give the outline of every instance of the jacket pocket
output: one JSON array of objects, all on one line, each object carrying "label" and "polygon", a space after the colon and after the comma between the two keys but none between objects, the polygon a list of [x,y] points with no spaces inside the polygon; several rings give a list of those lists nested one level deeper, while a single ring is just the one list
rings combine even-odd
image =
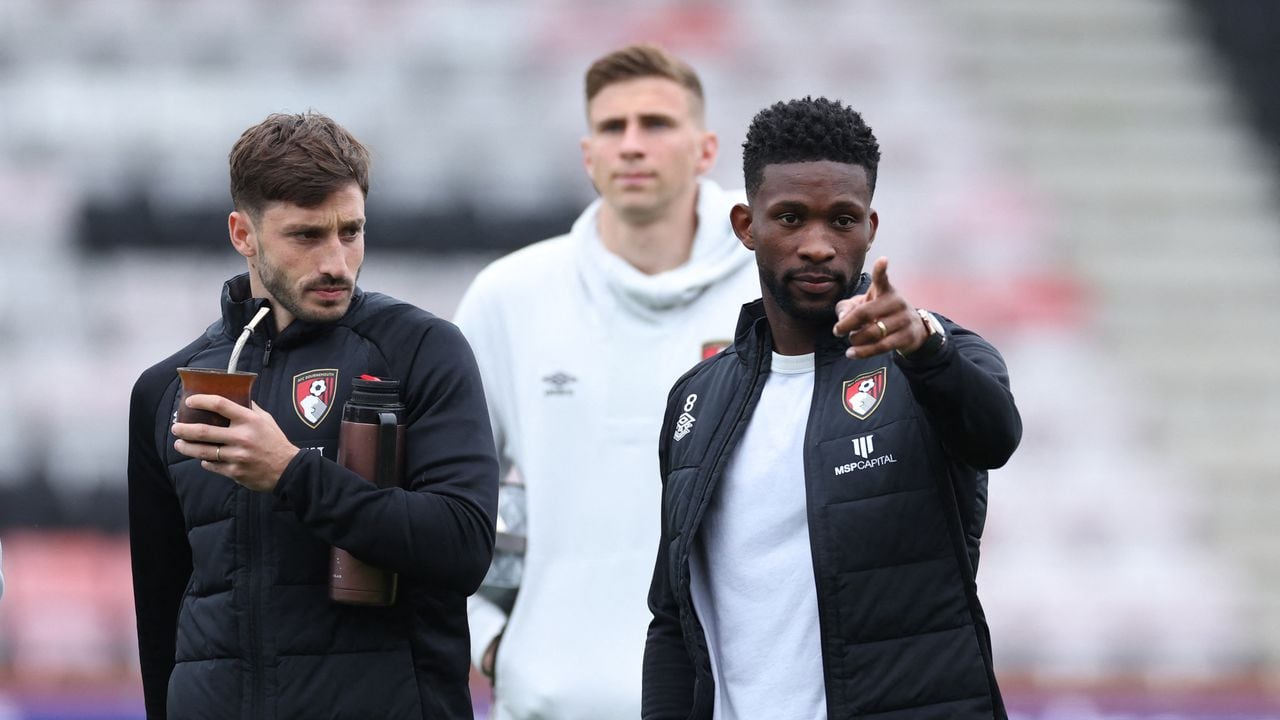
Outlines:
[{"label": "jacket pocket", "polygon": [[423,718],[417,680],[408,643],[404,642],[401,647],[376,652],[332,653],[321,655],[301,655],[281,657],[275,673],[277,681],[276,718],[326,718],[334,720],[361,720],[367,718]]},{"label": "jacket pocket", "polygon": [[900,492],[913,492],[934,487],[927,447],[918,421],[912,417],[821,442],[818,446],[816,456],[816,484],[813,488],[819,507],[868,499]]}]

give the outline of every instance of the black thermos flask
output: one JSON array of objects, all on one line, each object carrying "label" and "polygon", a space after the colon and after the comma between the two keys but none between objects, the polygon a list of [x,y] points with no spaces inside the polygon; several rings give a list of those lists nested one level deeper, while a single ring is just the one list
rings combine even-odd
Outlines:
[{"label": "black thermos flask", "polygon": [[[399,398],[399,381],[383,380],[366,375],[354,380],[351,396],[344,406],[340,431],[337,462],[381,488],[401,486],[404,462],[403,451],[405,429],[403,422],[405,409]],[[364,563],[344,550],[334,547],[331,551],[330,599],[336,602],[360,605],[386,606],[395,603],[398,575]]]}]

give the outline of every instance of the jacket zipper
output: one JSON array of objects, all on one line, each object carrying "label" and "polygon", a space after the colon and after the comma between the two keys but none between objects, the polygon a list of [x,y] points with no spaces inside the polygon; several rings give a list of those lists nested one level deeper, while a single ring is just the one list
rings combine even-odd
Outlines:
[{"label": "jacket zipper", "polygon": [[[760,377],[760,365],[763,361],[764,340],[757,337],[757,360],[753,368],[745,399],[739,407],[733,422],[729,427],[729,433],[720,444],[709,474],[701,489],[700,495],[692,518],[691,531],[700,525],[710,498],[711,493],[732,437],[737,433],[745,415],[747,408],[751,406]],[[688,606],[692,607],[689,555],[697,532],[686,533],[679,560],[681,569],[681,595],[690,595]],[[706,653],[705,629],[699,627],[703,648]]]},{"label": "jacket zipper", "polygon": [[263,700],[262,675],[264,664],[259,627],[261,610],[261,583],[260,576],[262,569],[260,564],[262,543],[259,531],[259,505],[256,491],[246,490],[249,494],[249,547],[250,565],[249,573],[250,581],[250,606],[248,620],[248,627],[251,683],[250,708],[251,717],[259,718],[263,717],[262,708]]},{"label": "jacket zipper", "polygon": [[744,401],[739,407],[733,423],[729,427],[729,434],[720,445],[706,482],[704,484],[695,511],[694,519],[699,526],[706,507],[709,502],[711,491],[714,484],[713,480],[717,478],[731,438],[738,430],[748,407],[752,405],[752,399],[755,393],[755,389],[759,381],[761,360],[757,360],[749,383]]},{"label": "jacket zipper", "polygon": [[[828,661],[828,643],[830,623],[828,605],[823,599],[830,597],[821,572],[818,566],[818,548],[814,538],[815,531],[811,492],[811,479],[820,476],[810,465],[815,453],[810,451],[812,447],[810,438],[822,409],[819,394],[825,386],[821,381],[820,374],[822,366],[818,358],[819,351],[815,350],[815,368],[813,397],[806,427],[803,448],[804,457],[803,468],[805,482],[806,514],[806,521],[810,543],[811,560],[817,597],[817,604],[824,684],[829,711],[832,705],[832,690],[835,686],[832,682],[830,667]],[[842,706],[846,699],[840,698]]]},{"label": "jacket zipper", "polygon": [[[261,628],[264,600],[263,574],[265,570],[265,539],[268,533],[270,506],[263,507],[263,500],[256,491],[249,491],[249,516],[250,598],[248,627],[251,682],[250,711],[253,718],[266,718],[264,678],[266,662]],[[262,358],[263,366],[260,370],[260,381],[254,392],[259,398],[268,396],[270,380],[265,371],[269,364],[272,347],[272,338],[266,338]]]}]

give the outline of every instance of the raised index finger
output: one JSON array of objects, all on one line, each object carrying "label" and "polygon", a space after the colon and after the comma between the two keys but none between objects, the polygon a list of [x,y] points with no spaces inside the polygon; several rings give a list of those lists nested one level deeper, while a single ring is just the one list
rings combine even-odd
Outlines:
[{"label": "raised index finger", "polygon": [[891,292],[893,288],[889,281],[887,273],[888,262],[888,258],[880,255],[874,263],[871,275],[871,281],[872,285],[876,290],[877,295]]}]

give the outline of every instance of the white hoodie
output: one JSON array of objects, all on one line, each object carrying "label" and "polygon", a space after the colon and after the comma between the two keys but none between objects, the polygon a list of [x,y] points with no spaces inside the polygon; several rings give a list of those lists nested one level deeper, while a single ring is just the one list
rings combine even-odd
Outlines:
[{"label": "white hoodie", "polygon": [[497,658],[494,718],[633,719],[640,716],[641,662],[650,615],[646,602],[659,538],[661,482],[657,462],[657,438],[668,392],[676,379],[704,357],[704,350],[731,342],[740,306],[761,294],[754,256],[740,244],[729,225],[729,209],[744,198],[702,179],[697,206],[699,222],[690,260],[679,268],[650,277],[605,249],[597,233],[598,200],[586,209],[567,235],[533,244],[496,261],[480,273],[463,298],[455,319],[474,349],[483,378],[501,462],[518,469],[525,485],[527,546],[522,583],[510,618],[497,606],[476,596],[469,603],[473,659],[477,665],[493,637],[503,632]]}]

